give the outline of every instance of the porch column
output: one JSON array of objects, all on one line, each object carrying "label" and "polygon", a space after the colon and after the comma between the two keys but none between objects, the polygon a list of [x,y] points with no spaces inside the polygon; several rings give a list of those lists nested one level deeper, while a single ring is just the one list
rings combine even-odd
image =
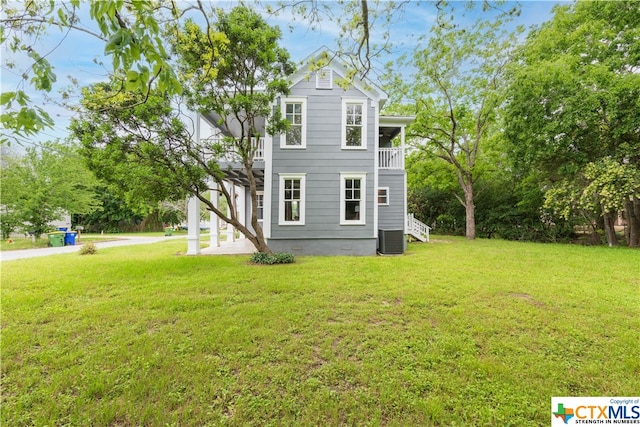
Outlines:
[{"label": "porch column", "polygon": [[[218,223],[219,225],[219,218],[214,212],[210,212],[210,247],[219,247],[220,245]],[[210,198],[212,203],[215,208],[219,208],[219,196],[218,187],[216,183],[214,183],[210,192]]]},{"label": "porch column", "polygon": [[196,255],[200,254],[200,200],[196,197],[191,197],[188,202],[188,231],[187,240],[188,246],[186,255]]},{"label": "porch column", "polygon": [[[232,210],[235,209],[236,200],[235,193],[235,185],[232,183],[227,183],[227,187],[230,195],[234,205],[229,205],[229,203],[227,207],[228,211],[228,216],[230,219]],[[226,241],[229,242],[235,242],[235,231],[233,225],[226,223],[226,232],[227,236]]]},{"label": "porch column", "polygon": [[[240,223],[246,226],[246,209],[245,188],[242,186],[238,186],[236,189],[238,196],[236,201],[236,205],[238,216]],[[243,239],[245,238],[244,234],[240,233],[239,239]]]}]

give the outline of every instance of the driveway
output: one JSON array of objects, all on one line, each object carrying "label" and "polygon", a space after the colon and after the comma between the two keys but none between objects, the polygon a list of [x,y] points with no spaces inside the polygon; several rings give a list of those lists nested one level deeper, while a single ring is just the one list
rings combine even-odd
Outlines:
[{"label": "driveway", "polygon": [[[73,246],[55,247],[32,249],[5,251],[0,252],[0,260],[5,261],[61,254],[71,253],[79,251],[82,246],[82,242]],[[143,237],[135,236],[118,236],[118,240],[103,242],[94,242],[97,248],[103,248],[123,246],[154,243],[171,239],[186,239],[186,236],[180,236]]]}]

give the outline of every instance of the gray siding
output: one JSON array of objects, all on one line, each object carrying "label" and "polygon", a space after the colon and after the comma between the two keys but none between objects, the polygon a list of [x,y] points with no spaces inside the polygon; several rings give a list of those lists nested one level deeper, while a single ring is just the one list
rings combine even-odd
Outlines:
[{"label": "gray siding", "polygon": [[403,170],[379,170],[378,187],[389,187],[389,206],[379,205],[379,215],[378,219],[379,223],[379,229],[405,229],[405,223],[404,209],[405,203],[405,176],[406,172]]},{"label": "gray siding", "polygon": [[[277,242],[283,239],[324,239],[328,241],[336,239],[335,244],[327,244],[335,249],[342,247],[341,239],[370,239],[374,236],[373,207],[376,200],[376,190],[374,186],[376,133],[375,135],[376,110],[368,99],[366,106],[367,122],[367,150],[341,150],[342,98],[364,98],[364,94],[355,89],[344,90],[336,86],[331,90],[315,90],[315,77],[308,80],[304,79],[293,87],[290,96],[306,96],[307,110],[306,149],[280,149],[280,136],[273,136],[272,157],[272,172],[271,237],[269,244],[276,248],[283,245],[289,248],[298,243]],[[279,195],[279,174],[306,173],[305,202],[305,225],[278,225]],[[366,173],[366,225],[340,225],[340,173],[353,172]],[[355,247],[359,244],[355,241],[344,245]]]}]

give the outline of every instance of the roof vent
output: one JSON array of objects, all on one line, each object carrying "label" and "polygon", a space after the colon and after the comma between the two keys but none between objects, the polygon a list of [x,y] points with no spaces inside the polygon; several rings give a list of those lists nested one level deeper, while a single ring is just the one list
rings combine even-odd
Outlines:
[{"label": "roof vent", "polygon": [[333,89],[333,79],[332,70],[323,68],[316,72],[316,89]]}]

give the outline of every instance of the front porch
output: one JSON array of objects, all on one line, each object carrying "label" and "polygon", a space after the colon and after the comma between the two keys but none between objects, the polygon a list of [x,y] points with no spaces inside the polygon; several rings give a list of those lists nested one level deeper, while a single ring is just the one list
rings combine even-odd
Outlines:
[{"label": "front porch", "polygon": [[203,255],[224,255],[247,254],[251,254],[257,251],[251,241],[245,238],[242,238],[234,241],[221,241],[218,246],[214,246],[214,245],[201,249],[200,254]]}]

